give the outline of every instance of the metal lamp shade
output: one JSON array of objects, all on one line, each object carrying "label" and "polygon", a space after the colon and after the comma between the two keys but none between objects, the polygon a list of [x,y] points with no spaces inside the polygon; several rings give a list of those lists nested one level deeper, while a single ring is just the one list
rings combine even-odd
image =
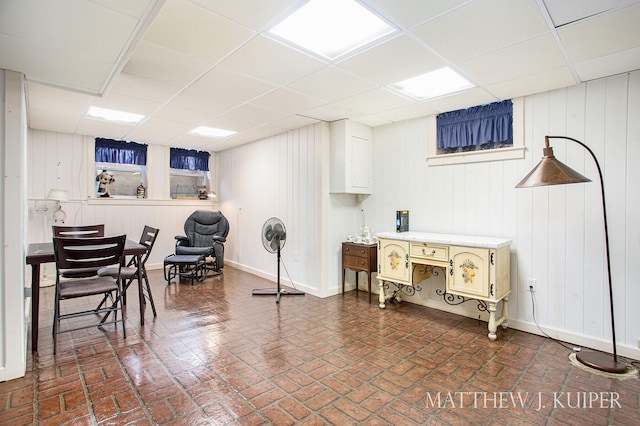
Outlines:
[{"label": "metal lamp shade", "polygon": [[547,146],[543,150],[543,157],[539,163],[534,168],[521,182],[516,185],[516,188],[521,188],[542,186],[577,183],[591,182],[591,180],[567,166],[555,158],[552,147]]}]

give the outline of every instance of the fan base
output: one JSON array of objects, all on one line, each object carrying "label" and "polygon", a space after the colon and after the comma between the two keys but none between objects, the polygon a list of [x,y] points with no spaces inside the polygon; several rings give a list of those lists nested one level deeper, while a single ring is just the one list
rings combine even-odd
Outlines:
[{"label": "fan base", "polygon": [[280,303],[279,302],[281,296],[296,295],[300,295],[304,296],[305,294],[304,292],[298,291],[275,290],[274,290],[253,290],[251,295],[259,295],[276,296],[276,303]]}]

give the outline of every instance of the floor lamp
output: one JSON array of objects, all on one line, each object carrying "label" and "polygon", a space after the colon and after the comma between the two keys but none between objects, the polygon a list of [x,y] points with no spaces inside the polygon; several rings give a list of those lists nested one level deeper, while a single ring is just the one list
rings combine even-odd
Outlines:
[{"label": "floor lamp", "polygon": [[549,145],[549,139],[563,139],[572,141],[578,144],[588,151],[595,163],[598,171],[600,183],[605,236],[607,270],[613,350],[612,356],[606,353],[590,351],[581,351],[575,357],[583,364],[602,371],[613,373],[624,373],[628,366],[618,361],[617,356],[615,327],[613,298],[611,274],[609,240],[603,176],[598,160],[592,150],[583,143],[573,138],[562,136],[545,136],[545,146],[543,150],[543,157],[536,167],[515,187],[520,188],[587,182],[591,180],[578,173],[556,159],[553,153],[553,149]]}]

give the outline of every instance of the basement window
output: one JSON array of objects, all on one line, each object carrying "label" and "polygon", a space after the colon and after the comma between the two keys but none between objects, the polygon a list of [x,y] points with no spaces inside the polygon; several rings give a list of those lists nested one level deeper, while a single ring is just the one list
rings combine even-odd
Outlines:
[{"label": "basement window", "polygon": [[428,117],[428,131],[427,164],[432,165],[439,165],[469,163],[524,158],[524,137],[523,133],[524,107],[524,98],[516,99],[493,103],[445,113]]},{"label": "basement window", "polygon": [[95,138],[95,198],[142,198],[146,197],[147,179],[146,167],[147,153],[147,145],[133,142],[120,141],[101,138]]}]

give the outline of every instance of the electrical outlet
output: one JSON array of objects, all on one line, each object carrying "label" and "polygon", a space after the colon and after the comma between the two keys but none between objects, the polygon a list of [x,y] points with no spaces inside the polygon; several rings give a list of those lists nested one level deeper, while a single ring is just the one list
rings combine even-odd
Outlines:
[{"label": "electrical outlet", "polygon": [[532,292],[535,292],[536,290],[536,280],[533,278],[528,278],[527,281],[527,289]]}]

